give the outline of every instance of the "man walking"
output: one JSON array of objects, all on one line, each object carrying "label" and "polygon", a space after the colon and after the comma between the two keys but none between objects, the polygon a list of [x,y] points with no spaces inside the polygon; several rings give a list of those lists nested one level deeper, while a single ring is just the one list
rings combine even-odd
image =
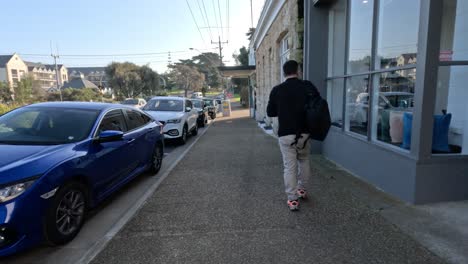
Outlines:
[{"label": "man walking", "polygon": [[280,148],[282,155],[284,167],[284,177],[285,191],[287,195],[287,204],[290,210],[294,211],[299,209],[299,198],[305,199],[307,195],[305,188],[306,179],[310,177],[311,172],[309,159],[310,149],[310,141],[305,122],[305,108],[308,92],[311,88],[314,93],[318,93],[317,89],[308,81],[303,81],[298,78],[298,63],[293,60],[289,60],[283,66],[283,70],[286,80],[277,86],[275,86],[271,92],[267,108],[267,115],[270,117],[278,117],[279,125],[278,135]]}]

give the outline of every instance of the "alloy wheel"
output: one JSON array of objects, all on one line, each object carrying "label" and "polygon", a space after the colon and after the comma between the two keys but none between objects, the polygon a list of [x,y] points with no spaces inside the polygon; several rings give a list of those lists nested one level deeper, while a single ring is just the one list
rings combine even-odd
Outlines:
[{"label": "alloy wheel", "polygon": [[83,221],[85,212],[85,199],[84,195],[81,191],[77,190],[71,190],[65,194],[59,204],[56,211],[56,217],[55,221],[57,229],[61,234],[66,236],[72,234],[78,229],[79,229]]}]

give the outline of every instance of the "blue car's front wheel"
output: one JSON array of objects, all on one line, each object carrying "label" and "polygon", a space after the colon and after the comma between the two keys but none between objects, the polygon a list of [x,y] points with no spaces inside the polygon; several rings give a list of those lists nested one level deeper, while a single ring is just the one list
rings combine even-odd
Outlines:
[{"label": "blue car's front wheel", "polygon": [[82,184],[78,182],[70,182],[60,187],[53,199],[52,203],[47,213],[45,221],[45,237],[48,243],[54,245],[64,244],[72,240],[79,232],[84,222],[87,205],[87,194],[86,187]]},{"label": "blue car's front wheel", "polygon": [[151,160],[150,172],[154,174],[157,174],[160,170],[161,169],[164,155],[164,150],[162,144],[157,143],[153,152]]}]

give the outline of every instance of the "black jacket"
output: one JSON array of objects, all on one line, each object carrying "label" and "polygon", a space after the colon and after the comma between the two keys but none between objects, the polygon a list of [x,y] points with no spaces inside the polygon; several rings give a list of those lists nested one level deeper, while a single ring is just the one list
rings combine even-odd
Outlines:
[{"label": "black jacket", "polygon": [[270,117],[278,117],[279,125],[278,136],[295,135],[298,133],[307,133],[305,126],[305,106],[308,92],[311,88],[314,93],[318,94],[316,87],[309,81],[303,81],[297,78],[289,78],[284,82],[274,87],[270,94],[267,110],[267,115]]}]

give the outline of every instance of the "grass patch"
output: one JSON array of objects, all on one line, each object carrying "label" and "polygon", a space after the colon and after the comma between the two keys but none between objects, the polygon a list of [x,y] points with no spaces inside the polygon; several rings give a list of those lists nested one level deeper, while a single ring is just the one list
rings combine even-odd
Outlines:
[{"label": "grass patch", "polygon": [[230,99],[231,102],[240,102],[240,94],[234,94],[233,98]]}]

